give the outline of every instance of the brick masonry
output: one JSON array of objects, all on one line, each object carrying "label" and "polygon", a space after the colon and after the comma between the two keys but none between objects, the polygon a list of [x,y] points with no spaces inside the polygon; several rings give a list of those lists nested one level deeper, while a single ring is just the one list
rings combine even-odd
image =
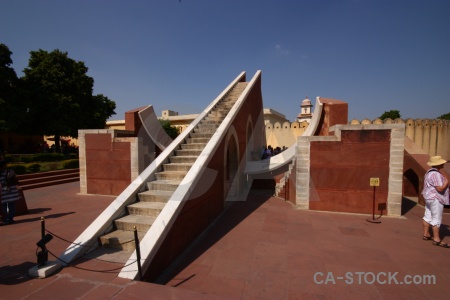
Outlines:
[{"label": "brick masonry", "polygon": [[[397,216],[401,215],[403,164],[404,125],[400,124],[381,125],[336,125],[330,128],[330,132],[334,132],[334,136],[322,136],[300,137],[297,144],[297,190],[296,207],[303,209],[357,213],[372,213],[373,199],[375,197],[377,213]],[[373,188],[370,184],[370,178],[379,178],[380,186]]]}]

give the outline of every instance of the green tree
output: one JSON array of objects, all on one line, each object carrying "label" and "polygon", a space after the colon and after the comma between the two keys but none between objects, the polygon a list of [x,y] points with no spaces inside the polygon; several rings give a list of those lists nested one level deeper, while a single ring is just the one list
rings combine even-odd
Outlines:
[{"label": "green tree", "polygon": [[78,137],[78,129],[90,129],[103,128],[107,119],[114,114],[115,102],[100,94],[93,96],[93,90],[94,80],[87,73],[88,69],[83,62],[74,60],[68,57],[68,53],[57,50],[50,52],[41,50],[30,52],[29,66],[23,70],[25,75],[21,79],[23,86],[24,93],[21,98],[20,104],[22,120],[22,130],[29,134],[55,135],[56,152],[59,152],[59,142],[61,136]]},{"label": "green tree", "polygon": [[394,120],[401,117],[400,112],[397,110],[389,110],[391,111],[386,111],[379,117],[381,120],[385,120],[385,119],[389,118],[393,120]]},{"label": "green tree", "polygon": [[0,132],[4,132],[8,130],[11,126],[11,124],[15,120],[11,117],[15,115],[14,111],[15,93],[18,79],[16,73],[12,67],[9,66],[13,63],[11,57],[12,53],[6,45],[0,43]]},{"label": "green tree", "polygon": [[444,114],[438,117],[438,119],[450,120],[450,112],[446,114]]},{"label": "green tree", "polygon": [[161,125],[168,135],[173,139],[175,139],[179,134],[178,129],[172,126],[171,125],[170,121],[162,119],[158,120],[160,121]]}]

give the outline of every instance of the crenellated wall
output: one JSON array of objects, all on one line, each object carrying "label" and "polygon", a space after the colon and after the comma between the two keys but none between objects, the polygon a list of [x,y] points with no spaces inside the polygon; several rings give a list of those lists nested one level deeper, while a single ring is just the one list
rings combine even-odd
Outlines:
[{"label": "crenellated wall", "polygon": [[434,119],[394,119],[396,120],[388,119],[383,120],[379,119],[372,120],[366,119],[360,121],[355,119],[350,122],[351,125],[366,124],[405,124],[405,136],[409,137],[412,141],[429,155],[431,156],[440,155],[446,160],[450,160],[450,120]]},{"label": "crenellated wall", "polygon": [[305,131],[308,126],[308,122],[305,121],[301,122],[285,122],[282,124],[278,122],[274,124],[268,122],[265,126],[266,136],[266,143],[274,148],[278,147],[283,148],[282,146],[289,147],[295,144],[298,137],[302,135]]}]

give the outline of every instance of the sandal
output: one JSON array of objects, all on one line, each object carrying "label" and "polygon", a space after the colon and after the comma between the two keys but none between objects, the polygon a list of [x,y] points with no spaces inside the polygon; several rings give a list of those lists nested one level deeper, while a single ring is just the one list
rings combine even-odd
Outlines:
[{"label": "sandal", "polygon": [[428,240],[432,240],[433,238],[430,236],[426,237],[428,236],[423,236],[423,240],[428,241]]},{"label": "sandal", "polygon": [[441,240],[437,242],[435,241],[433,241],[433,245],[438,246],[445,248],[450,248],[450,246],[446,243],[442,243],[442,240]]}]

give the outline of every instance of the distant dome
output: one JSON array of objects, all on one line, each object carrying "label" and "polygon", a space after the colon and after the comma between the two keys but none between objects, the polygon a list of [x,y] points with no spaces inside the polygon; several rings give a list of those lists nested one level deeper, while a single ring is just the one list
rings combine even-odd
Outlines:
[{"label": "distant dome", "polygon": [[301,106],[311,106],[311,102],[308,98],[307,96],[302,102]]}]

